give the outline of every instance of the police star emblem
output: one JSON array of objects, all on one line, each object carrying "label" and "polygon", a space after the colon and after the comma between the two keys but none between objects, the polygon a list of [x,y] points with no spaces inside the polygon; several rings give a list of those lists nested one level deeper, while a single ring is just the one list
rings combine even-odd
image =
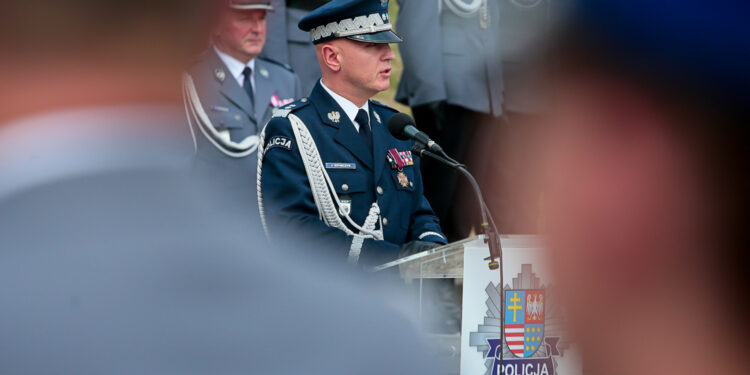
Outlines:
[{"label": "police star emblem", "polygon": [[341,118],[340,112],[336,111],[331,111],[328,115],[329,120],[333,122],[334,123],[339,123],[340,121],[340,116]]},{"label": "police star emblem", "polygon": [[[479,325],[478,330],[470,333],[469,344],[484,354],[487,375],[557,375],[557,360],[563,357],[563,349],[568,347],[569,343],[561,339],[562,329],[562,319],[560,315],[560,308],[550,305],[546,293],[547,287],[541,284],[540,280],[532,270],[532,264],[521,264],[521,271],[511,283],[503,288],[500,284],[489,283],[485,289],[488,297],[485,304],[488,308],[483,324]],[[505,340],[500,340],[502,326],[502,335]]]}]

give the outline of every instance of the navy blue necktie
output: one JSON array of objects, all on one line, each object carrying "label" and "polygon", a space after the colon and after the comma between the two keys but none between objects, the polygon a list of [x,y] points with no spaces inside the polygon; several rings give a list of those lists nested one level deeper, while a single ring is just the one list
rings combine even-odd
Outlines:
[{"label": "navy blue necktie", "polygon": [[243,88],[247,94],[249,98],[252,105],[254,106],[254,94],[252,85],[251,80],[252,69],[251,68],[246,66],[243,71],[242,73],[244,77],[243,84]]},{"label": "navy blue necktie", "polygon": [[359,134],[361,138],[372,152],[372,143],[371,130],[369,124],[369,115],[364,109],[360,109],[356,115],[355,120],[359,125]]}]

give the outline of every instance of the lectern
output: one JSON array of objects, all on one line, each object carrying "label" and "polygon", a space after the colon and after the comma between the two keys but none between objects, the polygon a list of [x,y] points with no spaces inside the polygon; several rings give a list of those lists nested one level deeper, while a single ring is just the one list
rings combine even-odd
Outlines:
[{"label": "lectern", "polygon": [[449,278],[463,281],[461,308],[461,330],[459,334],[427,334],[441,359],[441,365],[451,373],[465,375],[525,375],[582,374],[580,360],[574,346],[570,343],[564,330],[563,310],[554,289],[554,284],[546,264],[542,238],[537,236],[501,235],[502,255],[501,270],[490,270],[486,259],[490,254],[483,235],[449,244],[375,267],[371,271],[378,272],[398,268],[401,278],[407,283],[419,282],[417,307],[411,312],[416,320],[422,319],[425,298],[429,298],[424,291],[425,280]]}]

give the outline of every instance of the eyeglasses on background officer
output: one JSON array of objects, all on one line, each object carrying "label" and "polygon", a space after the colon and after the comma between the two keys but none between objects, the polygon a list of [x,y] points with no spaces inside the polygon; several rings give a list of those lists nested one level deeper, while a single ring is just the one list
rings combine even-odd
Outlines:
[{"label": "eyeglasses on background officer", "polygon": [[402,39],[393,32],[388,13],[388,0],[334,0],[309,14],[299,22],[300,29],[310,32],[322,73],[322,78],[313,89],[309,96],[278,110],[261,135],[262,146],[259,150],[259,203],[268,233],[272,241],[282,239],[290,229],[305,233],[313,240],[325,244],[335,258],[361,264],[374,264],[395,259],[401,245],[403,250],[418,250],[446,243],[438,221],[424,195],[418,158],[411,154],[412,142],[398,140],[390,135],[386,127],[388,121],[397,111],[369,98],[390,86],[391,62],[395,56],[388,43],[400,43]]},{"label": "eyeglasses on background officer", "polygon": [[271,4],[275,10],[268,15],[268,39],[261,55],[289,65],[293,68],[300,80],[303,93],[309,93],[321,77],[321,70],[318,64],[314,63],[315,59],[315,45],[311,42],[309,34],[297,27],[298,22],[313,10],[325,4],[331,0],[272,0]]},{"label": "eyeglasses on background officer", "polygon": [[289,103],[302,96],[299,79],[289,66],[271,60],[258,57],[266,41],[266,20],[267,12],[273,11],[269,0],[220,0],[216,21],[212,26],[211,47],[200,56],[184,78],[186,109],[195,148],[194,171],[200,176],[215,183],[222,193],[235,195],[235,202],[229,208],[257,217],[256,181],[255,176],[257,158],[254,154],[257,148],[258,134],[271,117],[273,109]]}]

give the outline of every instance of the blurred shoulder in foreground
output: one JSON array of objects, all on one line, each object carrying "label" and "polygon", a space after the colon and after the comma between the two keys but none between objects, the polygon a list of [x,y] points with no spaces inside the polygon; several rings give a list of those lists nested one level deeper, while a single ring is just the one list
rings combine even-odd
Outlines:
[{"label": "blurred shoulder in foreground", "polygon": [[[79,111],[27,120],[3,129],[3,151],[0,178],[3,182],[0,200],[0,280],[2,284],[0,321],[0,371],[4,373],[44,373],[64,368],[71,373],[239,373],[331,373],[389,373],[399,369],[419,374],[422,367],[417,333],[378,299],[344,278],[330,279],[321,265],[298,265],[275,257],[259,231],[244,227],[244,222],[215,209],[211,189],[205,189],[185,173],[175,148],[166,147],[160,134],[129,134],[121,128],[102,133],[92,125],[139,119],[168,119],[169,110],[153,108],[147,111],[103,110]],[[62,133],[53,146],[42,142],[37,152],[9,153],[22,150],[14,144],[33,144],[32,134],[15,130],[83,129],[86,122],[93,127],[66,138]]]}]

